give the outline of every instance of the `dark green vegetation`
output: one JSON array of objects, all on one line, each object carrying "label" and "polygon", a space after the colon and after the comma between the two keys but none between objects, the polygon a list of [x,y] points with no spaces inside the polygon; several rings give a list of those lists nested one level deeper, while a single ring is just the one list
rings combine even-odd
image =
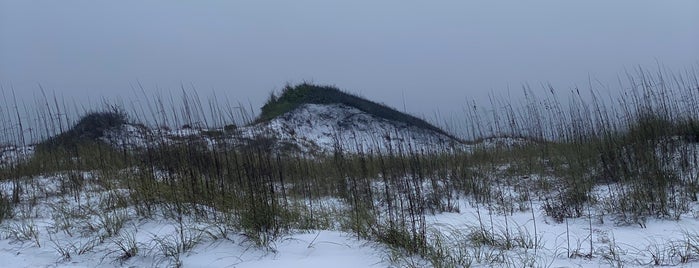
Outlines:
[{"label": "dark green vegetation", "polygon": [[337,88],[330,86],[321,86],[305,83],[294,86],[287,85],[283,90],[280,96],[272,94],[266,103],[262,106],[260,115],[257,121],[267,121],[291,111],[304,104],[343,104],[352,107],[377,117],[404,123],[433,131],[452,137],[454,137],[441,129],[419,118],[396,110],[383,104],[379,104],[343,91]]},{"label": "dark green vegetation", "polygon": [[111,108],[110,110],[95,112],[91,112],[82,117],[74,126],[68,130],[39,143],[37,146],[39,150],[51,150],[62,149],[76,151],[77,147],[92,143],[102,143],[100,138],[105,136],[106,131],[116,129],[127,123],[127,116],[124,112],[117,108]]},{"label": "dark green vegetation", "polygon": [[[561,222],[573,217],[603,218],[610,215],[619,224],[636,224],[644,226],[647,218],[677,219],[699,195],[697,128],[699,116],[698,78],[673,76],[673,82],[641,72],[643,79],[613,103],[601,102],[593,91],[588,99],[574,92],[565,103],[556,94],[536,99],[528,88],[524,103],[499,105],[504,108],[491,114],[473,110],[463,116],[475,137],[526,137],[528,141],[505,146],[486,146],[461,147],[436,155],[397,147],[381,155],[364,153],[348,154],[339,151],[332,155],[313,157],[275,153],[263,142],[251,141],[241,146],[221,135],[209,135],[215,142],[211,147],[195,136],[167,144],[156,137],[143,149],[114,148],[101,143],[77,142],[84,139],[94,140],[106,129],[122,124],[126,118],[120,113],[90,113],[69,130],[43,143],[33,159],[0,169],[0,177],[14,181],[13,197],[0,197],[0,217],[13,217],[5,208],[19,202],[18,193],[27,189],[22,184],[32,176],[65,172],[85,171],[98,173],[103,188],[124,190],[116,205],[133,208],[140,217],[162,215],[182,220],[183,216],[222,223],[230,229],[242,232],[261,246],[292,230],[339,229],[352,232],[361,237],[381,242],[409,255],[418,254],[438,265],[454,266],[461,261],[457,258],[447,265],[441,262],[454,258],[443,253],[430,235],[426,214],[459,210],[459,199],[465,199],[502,215],[542,209],[551,219]],[[332,88],[303,84],[283,90],[282,96],[271,96],[258,120],[269,120],[305,103],[342,103],[378,116],[432,129],[436,128],[419,119]],[[537,248],[537,240],[516,242],[498,240],[493,231],[482,227],[469,234],[466,246],[487,245],[491,248]],[[64,190],[78,199],[86,182],[79,177],[69,177]],[[594,189],[607,191],[604,195],[595,194]],[[199,120],[188,117],[186,124]]]}]

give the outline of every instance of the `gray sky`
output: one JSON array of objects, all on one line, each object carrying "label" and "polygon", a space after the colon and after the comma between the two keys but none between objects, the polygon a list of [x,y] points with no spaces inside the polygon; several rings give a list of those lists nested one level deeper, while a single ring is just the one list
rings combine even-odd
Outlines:
[{"label": "gray sky", "polygon": [[201,97],[208,98],[214,91],[218,97],[252,104],[257,110],[271,90],[278,90],[288,82],[310,81],[323,84],[331,84],[401,109],[404,102],[409,112],[430,118],[438,110],[442,113],[459,112],[468,98],[485,101],[489,92],[505,96],[509,90],[518,92],[524,82],[538,89],[539,83],[549,82],[563,92],[576,85],[586,86],[589,76],[611,84],[624,70],[640,66],[655,69],[657,61],[673,71],[696,67],[699,59],[699,0],[648,1],[644,0],[534,1],[379,1],[371,0],[335,1],[322,0],[230,1],[122,1],[68,0],[56,1],[0,0],[0,85],[13,87],[21,100],[32,101],[39,92],[38,85],[67,99],[82,102],[116,97],[135,98],[129,86],[139,80],[149,92],[179,90],[180,84],[194,85]]}]

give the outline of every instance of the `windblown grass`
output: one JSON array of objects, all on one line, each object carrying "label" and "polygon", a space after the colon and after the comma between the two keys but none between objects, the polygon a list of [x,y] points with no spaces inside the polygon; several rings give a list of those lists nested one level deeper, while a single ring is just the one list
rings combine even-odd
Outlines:
[{"label": "windblown grass", "polygon": [[[39,113],[38,121],[46,134],[31,159],[0,168],[1,177],[14,183],[10,195],[0,195],[0,220],[13,218],[22,201],[19,196],[30,189],[28,178],[50,174],[71,174],[79,170],[103,175],[101,185],[107,190],[122,190],[126,193],[111,202],[114,207],[130,207],[140,217],[152,217],[159,213],[180,223],[180,236],[156,240],[164,255],[175,259],[202,235],[187,232],[183,217],[220,223],[221,228],[238,230],[263,248],[290,231],[331,228],[341,229],[392,246],[407,255],[420,255],[438,265],[447,259],[451,265],[505,262],[506,258],[499,253],[513,248],[538,249],[537,230],[524,230],[514,234],[511,226],[498,230],[484,228],[485,214],[478,214],[480,227],[452,233],[484,248],[497,249],[490,254],[465,251],[448,251],[430,238],[438,237],[444,243],[450,237],[431,234],[425,217],[430,214],[459,211],[458,200],[465,197],[479,206],[506,216],[516,211],[535,211],[534,202],[542,204],[544,213],[553,220],[564,223],[569,218],[592,217],[592,211],[613,215],[619,223],[644,225],[648,218],[678,219],[688,209],[686,203],[698,200],[699,178],[696,174],[699,133],[699,85],[696,74],[686,76],[659,74],[653,76],[640,69],[638,75],[629,77],[629,87],[615,103],[604,102],[593,89],[588,99],[575,90],[564,103],[552,88],[547,98],[534,97],[530,88],[525,88],[527,99],[521,103],[494,102],[495,109],[486,116],[476,107],[463,115],[473,138],[511,140],[511,145],[474,145],[446,150],[441,154],[427,153],[405,146],[383,145],[384,151],[360,151],[350,155],[339,147],[333,155],[310,156],[274,150],[263,140],[234,140],[238,127],[252,123],[232,121],[234,111],[211,101],[205,105],[194,95],[184,95],[181,110],[167,107],[162,99],[133,110],[142,112],[127,116],[122,109],[107,105],[104,110],[89,112],[69,128],[67,118],[54,115],[60,105]],[[383,117],[446,133],[421,120],[335,89],[304,84],[286,88],[281,96],[271,96],[257,121],[268,120],[293,109],[301,103],[343,103]],[[154,135],[142,148],[115,147],[100,139],[105,132],[120,128],[125,124],[156,126],[176,125],[204,131],[205,135],[184,136],[174,140]],[[2,122],[12,122],[16,128],[5,128],[2,136],[24,140],[27,118],[17,109],[3,111]],[[109,237],[118,237],[119,257],[127,259],[141,252],[119,229],[110,229]],[[86,181],[79,176],[64,183],[64,192],[78,199]],[[597,200],[591,190],[605,186],[610,200]],[[16,234],[30,240],[32,229],[28,227]],[[56,123],[53,119],[58,117],[66,119]]]}]

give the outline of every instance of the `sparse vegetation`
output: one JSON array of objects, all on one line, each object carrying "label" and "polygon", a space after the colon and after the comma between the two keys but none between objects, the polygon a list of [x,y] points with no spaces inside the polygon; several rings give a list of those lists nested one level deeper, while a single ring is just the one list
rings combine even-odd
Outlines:
[{"label": "sparse vegetation", "polygon": [[0,222],[1,224],[3,220],[7,218],[12,218],[13,216],[13,207],[9,199],[7,198],[0,192]]},{"label": "sparse vegetation", "polygon": [[[59,196],[81,208],[92,225],[79,226],[66,217],[54,217],[53,234],[60,232],[72,237],[85,227],[100,240],[82,244],[66,244],[53,241],[56,251],[65,259],[108,242],[118,249],[109,251],[110,258],[125,262],[141,254],[158,255],[174,266],[182,266],[181,256],[205,239],[224,239],[236,231],[257,247],[272,248],[275,241],[292,232],[316,229],[337,229],[391,246],[398,259],[417,257],[434,266],[506,265],[509,260],[535,267],[551,265],[538,253],[559,250],[543,248],[536,221],[566,222],[582,218],[589,226],[589,236],[575,241],[566,234],[567,257],[600,258],[615,266],[624,264],[623,251],[613,240],[605,241],[603,247],[594,247],[593,220],[645,227],[649,218],[679,220],[689,210],[688,203],[697,201],[699,190],[697,138],[699,134],[699,96],[696,77],[673,76],[673,83],[640,71],[641,84],[631,78],[631,88],[616,104],[601,102],[593,90],[589,99],[574,91],[569,102],[561,102],[555,93],[543,99],[535,98],[527,87],[527,99],[521,107],[506,102],[488,116],[476,107],[464,115],[473,136],[482,139],[480,144],[448,149],[441,154],[426,153],[407,145],[387,145],[380,151],[361,151],[351,155],[338,146],[333,155],[305,155],[271,150],[269,139],[230,139],[246,122],[221,122],[222,130],[209,127],[200,100],[187,98],[182,113],[173,118],[160,118],[142,125],[198,125],[204,134],[167,139],[158,136],[146,137],[144,146],[137,148],[118,148],[99,139],[107,132],[130,122],[122,110],[108,107],[105,112],[90,112],[68,130],[39,142],[32,158],[17,164],[0,167],[0,174],[8,188],[0,188],[0,221],[9,237],[19,241],[32,241],[40,247],[39,229],[28,215],[41,200]],[[286,87],[280,96],[273,95],[263,107],[258,122],[273,119],[305,103],[342,103],[379,117],[445,133],[422,120],[333,88],[304,84]],[[670,246],[638,249],[651,255],[655,265],[695,260],[698,255],[696,235],[686,235],[686,243],[671,242]],[[174,222],[174,234],[152,236],[153,245],[138,244],[134,234],[123,229],[136,218],[159,218]],[[458,212],[466,202],[474,207],[474,224],[466,227],[435,229],[427,216],[448,212]],[[533,228],[518,225],[510,218],[517,212],[530,212]],[[56,189],[36,184],[37,176],[59,179]],[[47,129],[62,129],[67,119],[56,128],[50,116],[41,118]],[[162,101],[155,101],[152,118],[163,113]],[[513,141],[509,144],[486,145],[487,138]],[[69,208],[54,205],[51,209],[69,214]],[[216,230],[202,230],[199,225],[217,226]],[[212,102],[212,111],[226,111]],[[23,135],[19,133],[4,133],[5,138]],[[213,116],[219,119],[231,111]],[[24,210],[18,218],[15,210]]]}]

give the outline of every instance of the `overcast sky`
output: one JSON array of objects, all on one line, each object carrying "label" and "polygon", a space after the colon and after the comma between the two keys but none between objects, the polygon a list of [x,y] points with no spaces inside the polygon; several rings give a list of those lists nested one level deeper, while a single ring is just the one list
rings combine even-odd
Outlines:
[{"label": "overcast sky", "polygon": [[549,82],[562,91],[587,84],[588,77],[611,83],[625,70],[640,66],[654,69],[658,62],[673,71],[696,67],[699,59],[699,0],[647,1],[643,0],[533,1],[407,1],[354,0],[350,1],[309,0],[245,1],[102,1],[88,0],[16,1],[0,0],[0,83],[7,89],[12,86],[22,101],[34,100],[40,86],[67,99],[82,102],[121,97],[126,99],[135,98],[130,86],[139,81],[148,92],[178,90],[181,84],[193,85],[201,97],[208,98],[215,92],[218,97],[251,104],[257,109],[272,90],[278,90],[286,84],[307,81],[333,85],[383,103],[420,115],[430,117],[438,110],[443,113],[459,112],[468,99],[485,101],[489,92],[506,95],[509,89],[518,92],[524,82],[533,85]]}]

